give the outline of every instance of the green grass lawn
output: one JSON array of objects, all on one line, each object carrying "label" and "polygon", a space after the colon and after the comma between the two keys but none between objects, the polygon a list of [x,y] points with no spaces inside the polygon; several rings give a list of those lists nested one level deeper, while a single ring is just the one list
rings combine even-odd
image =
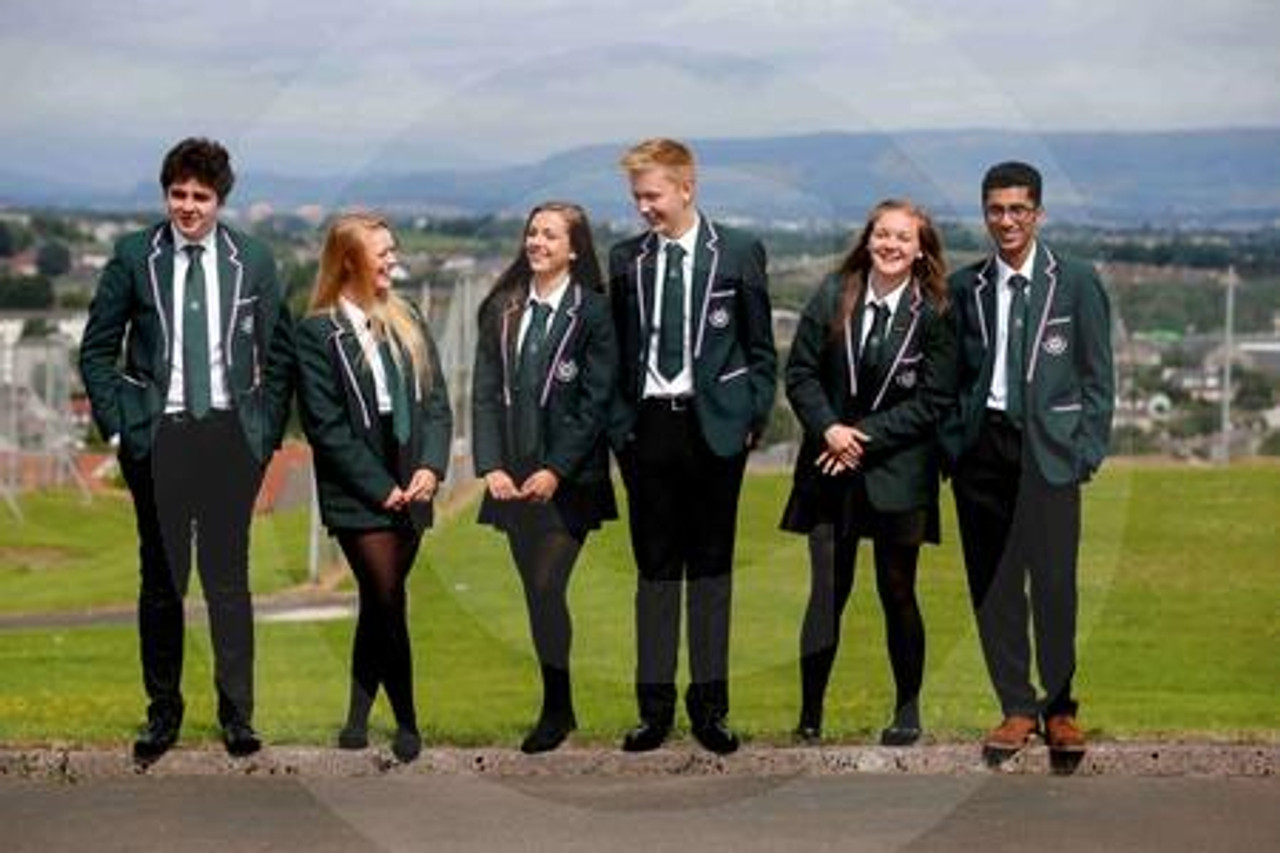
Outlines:
[{"label": "green grass lawn", "polygon": [[[98,494],[86,505],[76,493],[51,491],[22,495],[20,505],[26,521],[20,523],[0,504],[0,614],[77,610],[132,603],[137,593],[138,551],[132,502],[126,492]],[[308,518],[305,509],[255,517],[251,542],[252,588],[255,593],[272,592],[304,582],[307,576],[307,548]],[[198,589],[197,573],[192,569],[192,589]]]},{"label": "green grass lawn", "polygon": [[[1116,738],[1202,736],[1273,741],[1280,737],[1280,532],[1280,466],[1260,462],[1208,470],[1121,461],[1110,465],[1086,491],[1077,691],[1082,701],[1082,723],[1096,735]],[[461,744],[514,744],[536,713],[540,693],[518,583],[500,534],[472,523],[475,508],[466,508],[429,535],[410,583],[420,714],[430,740]],[[757,741],[786,742],[798,709],[797,635],[808,587],[804,538],[776,530],[789,483],[785,474],[749,477],[741,510],[735,588],[732,657],[732,723]],[[0,743],[121,743],[133,733],[143,709],[135,631],[127,626],[3,632],[0,641]],[[0,521],[0,613],[128,603],[135,592],[134,537],[128,500],[97,500],[87,508],[68,495],[23,498],[28,525]],[[589,540],[573,580],[575,694],[582,742],[612,743],[633,720],[632,686],[634,577],[625,524],[616,522]],[[924,552],[919,585],[929,642],[924,698],[925,725],[939,739],[970,738],[997,721],[998,711],[980,659],[948,493],[944,490],[944,545]],[[341,622],[261,625],[258,630],[258,726],[275,743],[329,743],[344,712],[351,623]],[[827,732],[852,743],[872,739],[886,721],[892,690],[868,549],[864,547],[857,586],[845,620],[844,643],[828,696]],[[254,530],[254,589],[263,592],[295,584],[305,576],[305,515],[258,518]],[[216,737],[208,630],[201,624],[188,633],[186,741]],[[374,724],[391,727],[382,702]]]}]

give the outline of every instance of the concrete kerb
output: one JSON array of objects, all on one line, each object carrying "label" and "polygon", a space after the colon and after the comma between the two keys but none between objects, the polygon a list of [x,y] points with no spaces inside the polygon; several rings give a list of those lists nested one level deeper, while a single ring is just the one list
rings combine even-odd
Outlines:
[{"label": "concrete kerb", "polygon": [[[320,747],[269,746],[251,759],[232,759],[218,748],[177,748],[147,768],[133,764],[124,746],[117,750],[69,748],[0,748],[0,778],[72,782],[133,775],[162,776],[373,777],[395,774],[462,775],[501,778],[570,777],[631,778],[744,776],[767,777],[826,776],[848,774],[999,774],[1044,775],[1056,772],[1045,746],[1030,746],[994,770],[983,762],[980,749],[974,744],[939,744],[903,749],[868,746],[798,747],[794,748],[748,747],[733,756],[717,757],[692,745],[677,744],[645,755],[629,755],[614,749],[570,747],[539,756],[527,756],[509,748],[427,748],[415,763],[401,766],[384,747],[352,752]],[[1070,773],[1076,776],[1174,776],[1274,778],[1280,775],[1280,744],[1240,744],[1152,742],[1113,742],[1093,745]]]}]

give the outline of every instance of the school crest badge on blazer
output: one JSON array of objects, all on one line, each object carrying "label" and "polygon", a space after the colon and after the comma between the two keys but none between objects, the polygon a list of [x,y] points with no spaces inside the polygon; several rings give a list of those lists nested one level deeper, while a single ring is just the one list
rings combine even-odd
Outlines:
[{"label": "school crest badge on blazer", "polygon": [[564,383],[572,382],[577,377],[579,370],[578,366],[573,359],[567,359],[558,363],[555,369],[555,375],[557,380]]},{"label": "school crest badge on blazer", "polygon": [[1047,336],[1043,343],[1043,349],[1046,354],[1052,356],[1059,356],[1065,353],[1068,348],[1068,342],[1066,336],[1059,333],[1054,333]]}]

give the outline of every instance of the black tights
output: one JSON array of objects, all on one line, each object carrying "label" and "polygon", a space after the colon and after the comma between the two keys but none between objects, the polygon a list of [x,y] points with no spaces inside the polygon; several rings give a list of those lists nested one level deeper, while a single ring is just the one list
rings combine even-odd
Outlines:
[{"label": "black tights", "polygon": [[353,645],[351,697],[347,724],[364,727],[380,684],[384,688],[399,727],[416,730],[411,651],[406,615],[406,579],[413,565],[421,537],[412,531],[396,529],[344,530],[337,533],[338,542],[359,584],[359,612]]},{"label": "black tights", "polygon": [[[856,537],[838,540],[830,524],[817,526],[809,535],[811,574],[810,596],[801,633],[802,723],[820,726],[824,695],[839,644],[842,613],[853,589],[858,541]],[[903,545],[877,540],[874,549],[877,589],[885,617],[887,646],[896,686],[895,718],[900,722],[918,726],[918,695],[921,687],[925,652],[924,626],[915,595],[915,581],[919,550],[916,545]]]},{"label": "black tights", "polygon": [[571,573],[584,540],[566,530],[540,526],[540,529],[512,529],[508,531],[508,543],[522,582],[533,642],[540,665],[544,684],[544,713],[573,713],[569,677],[569,660],[572,641],[572,624],[567,602],[567,591]]}]

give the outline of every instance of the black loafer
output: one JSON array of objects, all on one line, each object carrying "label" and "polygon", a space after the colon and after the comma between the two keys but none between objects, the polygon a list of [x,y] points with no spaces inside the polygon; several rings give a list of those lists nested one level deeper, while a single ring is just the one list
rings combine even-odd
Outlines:
[{"label": "black loafer", "polygon": [[148,722],[146,727],[133,744],[132,751],[134,760],[140,763],[148,763],[156,760],[164,754],[177,742],[180,728],[180,720],[169,717],[158,717]]},{"label": "black loafer", "polygon": [[240,758],[252,755],[261,750],[262,744],[252,727],[246,723],[237,722],[226,725],[223,731],[223,740],[227,753],[233,757]]},{"label": "black loafer", "polygon": [[880,745],[890,747],[902,747],[914,745],[920,738],[923,732],[919,727],[899,726],[894,725],[882,730],[880,737]]},{"label": "black loafer", "polygon": [[622,747],[623,751],[635,753],[651,751],[660,748],[670,734],[670,726],[646,721],[642,721],[639,725],[627,732],[623,740]]},{"label": "black loafer", "polygon": [[349,724],[340,730],[337,737],[337,744],[340,749],[349,750],[362,750],[369,746],[367,726],[358,726]]},{"label": "black loafer", "polygon": [[413,761],[420,755],[422,744],[420,734],[416,729],[401,727],[396,730],[391,746],[391,750],[394,756],[402,763],[409,763]]},{"label": "black loafer", "polygon": [[576,729],[576,720],[570,716],[565,718],[542,717],[524,739],[521,744],[521,751],[526,754],[535,754],[554,750],[561,745],[571,732]]},{"label": "black loafer", "polygon": [[695,727],[692,732],[696,740],[706,749],[718,755],[727,755],[737,751],[740,745],[739,737],[721,720],[715,720],[703,725]]}]

